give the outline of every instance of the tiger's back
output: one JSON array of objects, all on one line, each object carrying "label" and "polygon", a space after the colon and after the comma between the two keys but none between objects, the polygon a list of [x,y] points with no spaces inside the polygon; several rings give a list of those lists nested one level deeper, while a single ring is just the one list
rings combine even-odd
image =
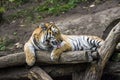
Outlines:
[{"label": "tiger's back", "polygon": [[70,36],[72,35],[67,35],[67,40],[65,41],[68,41],[68,44],[69,42],[72,48],[72,50],[76,51],[77,50],[93,50],[94,51],[98,48],[103,44],[103,42],[105,41],[100,38],[96,36],[80,35],[81,36],[74,35]]}]

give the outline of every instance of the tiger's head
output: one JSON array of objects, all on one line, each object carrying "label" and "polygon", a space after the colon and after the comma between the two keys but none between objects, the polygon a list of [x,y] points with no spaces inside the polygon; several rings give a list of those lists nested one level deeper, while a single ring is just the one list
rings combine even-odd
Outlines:
[{"label": "tiger's head", "polygon": [[61,44],[62,40],[60,31],[58,27],[56,26],[54,22],[49,22],[45,23],[42,23],[39,25],[40,33],[42,33],[40,39],[39,37],[39,42],[41,42],[45,45],[50,45],[54,47],[55,48],[59,48]]}]

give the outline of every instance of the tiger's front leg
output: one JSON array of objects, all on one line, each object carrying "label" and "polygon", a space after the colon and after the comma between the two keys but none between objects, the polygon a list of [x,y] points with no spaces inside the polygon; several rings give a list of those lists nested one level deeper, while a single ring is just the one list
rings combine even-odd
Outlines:
[{"label": "tiger's front leg", "polygon": [[56,48],[52,51],[51,56],[51,60],[56,61],[58,61],[60,57],[60,55],[64,52],[60,49],[58,48]]},{"label": "tiger's front leg", "polygon": [[27,42],[24,46],[24,51],[26,59],[26,62],[28,66],[33,66],[36,60],[35,57],[35,53],[33,45],[29,42]]},{"label": "tiger's front leg", "polygon": [[64,51],[68,51],[72,50],[71,46],[67,43],[64,44],[64,45],[59,48],[54,48],[51,54],[51,60],[56,61],[58,61],[60,57],[60,56]]}]

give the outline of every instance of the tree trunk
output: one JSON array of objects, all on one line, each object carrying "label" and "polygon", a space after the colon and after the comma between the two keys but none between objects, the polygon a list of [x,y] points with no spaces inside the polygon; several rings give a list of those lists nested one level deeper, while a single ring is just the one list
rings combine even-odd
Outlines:
[{"label": "tree trunk", "polygon": [[99,51],[101,57],[99,58],[101,58],[98,63],[92,64],[90,65],[86,71],[85,75],[85,79],[83,80],[100,80],[103,72],[103,70],[105,66],[105,65],[112,54],[117,44],[120,39],[120,21],[111,31],[108,36],[106,40],[105,41],[104,45],[102,45]]}]

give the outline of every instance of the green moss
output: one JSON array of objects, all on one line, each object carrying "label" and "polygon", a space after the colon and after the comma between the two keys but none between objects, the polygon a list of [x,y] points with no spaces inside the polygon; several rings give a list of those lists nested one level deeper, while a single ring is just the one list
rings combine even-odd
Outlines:
[{"label": "green moss", "polygon": [[13,39],[10,39],[7,37],[3,38],[0,38],[0,51],[3,51],[7,50],[7,46],[12,45],[13,45],[14,41]]},{"label": "green moss", "polygon": [[67,11],[74,8],[75,6],[76,8],[76,6],[79,2],[86,1],[88,0],[64,0],[66,1],[62,0],[46,0],[44,3],[36,8],[36,11],[42,13],[40,12],[45,12],[46,14],[59,15],[59,14]]},{"label": "green moss", "polygon": [[0,13],[4,13],[5,12],[5,8],[4,7],[0,7]]}]

